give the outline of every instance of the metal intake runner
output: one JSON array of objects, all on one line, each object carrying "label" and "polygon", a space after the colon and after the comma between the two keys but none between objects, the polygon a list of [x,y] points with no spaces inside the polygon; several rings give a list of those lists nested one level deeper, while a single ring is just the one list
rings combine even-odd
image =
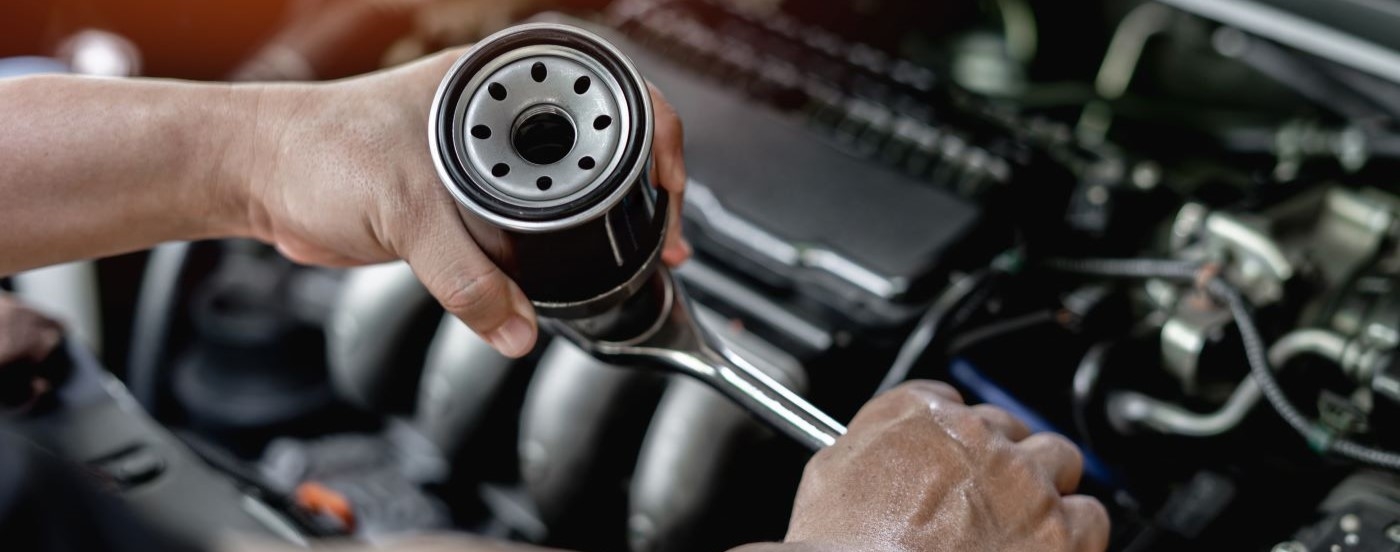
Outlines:
[{"label": "metal intake runner", "polygon": [[456,201],[465,226],[487,254],[520,285],[552,330],[602,361],[619,366],[668,369],[705,382],[777,430],[815,450],[833,443],[846,428],[718,343],[697,320],[681,285],[659,260],[667,224],[669,197],[647,181],[653,133],[652,105],[646,85],[630,61],[603,39],[580,29],[556,24],[530,24],[507,29],[481,41],[456,62],[436,92],[430,123],[430,147],[439,176]]}]

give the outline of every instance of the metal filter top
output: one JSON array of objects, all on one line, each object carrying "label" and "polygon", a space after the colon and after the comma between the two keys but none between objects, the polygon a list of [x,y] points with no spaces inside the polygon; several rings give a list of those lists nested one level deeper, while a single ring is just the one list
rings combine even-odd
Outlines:
[{"label": "metal filter top", "polygon": [[632,65],[602,39],[572,27],[535,23],[506,30],[479,43],[452,67],[435,99],[430,137],[440,175],[458,202],[496,225],[523,232],[540,232],[598,216],[612,206],[632,183],[642,177],[649,157],[652,128],[650,97]]}]

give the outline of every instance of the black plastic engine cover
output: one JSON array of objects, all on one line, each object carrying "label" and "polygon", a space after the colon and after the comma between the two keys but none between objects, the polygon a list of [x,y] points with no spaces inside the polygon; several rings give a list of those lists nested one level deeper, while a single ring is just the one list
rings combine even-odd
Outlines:
[{"label": "black plastic engine cover", "polygon": [[544,19],[582,26],[614,42],[666,96],[685,124],[686,160],[690,185],[686,197],[687,236],[700,251],[774,286],[813,299],[862,324],[889,326],[906,322],[944,281],[956,261],[971,262],[970,248],[987,248],[976,236],[986,227],[980,206],[896,170],[842,151],[802,123],[750,100],[604,28],[552,14]]}]

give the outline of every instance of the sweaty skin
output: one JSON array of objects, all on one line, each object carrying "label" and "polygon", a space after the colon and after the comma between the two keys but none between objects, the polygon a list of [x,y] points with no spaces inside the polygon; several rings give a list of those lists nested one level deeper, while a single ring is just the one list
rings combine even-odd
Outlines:
[{"label": "sweaty skin", "polygon": [[[966,406],[957,391],[942,382],[910,382],[870,401],[851,422],[848,434],[815,456],[806,467],[783,548],[796,552],[837,550],[955,552],[1102,552],[1108,544],[1109,521],[1103,506],[1094,498],[1074,494],[1082,472],[1082,457],[1077,448],[1063,437],[1045,433],[1032,435],[1024,424],[1005,411],[988,405]],[[773,545],[757,545],[740,549],[744,552],[760,552]]]},{"label": "sweaty skin", "polygon": [[[325,84],[231,85],[133,79],[111,80],[51,76],[0,81],[0,258],[0,275],[60,262],[148,248],[163,241],[247,236],[271,243],[293,260],[339,267],[404,258],[442,305],[508,356],[527,353],[537,338],[535,313],[519,288],[486,258],[463,229],[451,199],[435,177],[427,145],[427,118],[433,91],[458,52],[447,52],[392,70]],[[918,381],[881,396],[866,406],[835,445],[817,454],[804,474],[785,543],[749,545],[743,551],[820,551],[1099,552],[1107,547],[1108,521],[1101,504],[1073,493],[1082,469],[1078,452],[1063,438],[1034,434],[1004,411],[985,406],[967,407],[948,385]],[[656,96],[655,181],[673,195],[676,209],[685,180],[680,123],[673,109]],[[60,336],[55,326],[32,314],[11,312],[0,320],[0,353],[29,357],[49,352]],[[490,546],[446,536],[441,540],[398,543],[392,550],[495,550]],[[691,252],[673,226],[663,255],[668,264],[681,263]]]},{"label": "sweaty skin", "polygon": [[[461,50],[440,53],[401,67],[333,83],[225,85],[142,79],[109,80],[67,76],[43,76],[0,81],[0,230],[0,275],[61,262],[144,249],[164,241],[248,236],[272,244],[293,261],[347,267],[404,258],[441,304],[504,354],[518,357],[532,349],[538,333],[534,310],[519,288],[484,255],[464,229],[451,198],[435,174],[427,140],[429,112],[436,87]],[[655,90],[654,182],[672,194],[673,215],[678,215],[685,180],[681,125],[674,111]],[[674,217],[662,258],[677,265],[691,253],[679,233],[679,215]]]}]

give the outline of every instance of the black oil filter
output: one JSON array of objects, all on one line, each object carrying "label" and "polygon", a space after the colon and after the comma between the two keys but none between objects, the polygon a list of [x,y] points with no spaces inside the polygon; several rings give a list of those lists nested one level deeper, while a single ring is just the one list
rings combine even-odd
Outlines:
[{"label": "black oil filter", "polygon": [[431,113],[430,142],[435,165],[469,232],[493,261],[519,284],[543,316],[568,319],[594,316],[618,305],[645,284],[658,263],[667,221],[667,194],[657,191],[648,180],[653,125],[652,106],[646,85],[630,61],[602,38],[577,28],[555,24],[529,24],[506,29],[478,43],[459,59],[440,84]]}]

